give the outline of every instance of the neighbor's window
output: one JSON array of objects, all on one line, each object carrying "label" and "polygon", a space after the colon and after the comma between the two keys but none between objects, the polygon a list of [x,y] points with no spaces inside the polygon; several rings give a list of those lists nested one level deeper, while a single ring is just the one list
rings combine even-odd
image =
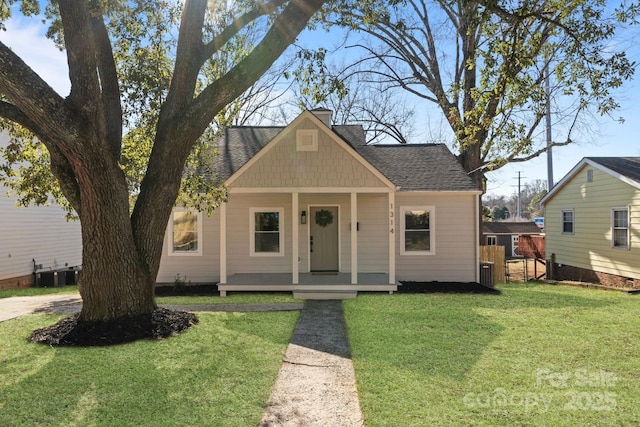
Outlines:
[{"label": "neighbor's window", "polygon": [[487,236],[487,246],[493,246],[497,245],[497,236]]},{"label": "neighbor's window", "polygon": [[173,211],[169,226],[169,236],[170,240],[169,251],[169,255],[201,255],[202,251],[202,244],[201,240],[202,232],[202,214],[179,210]]},{"label": "neighbor's window", "polygon": [[406,255],[417,255],[434,254],[434,230],[435,214],[434,207],[401,207],[402,232],[401,239],[401,254]]},{"label": "neighbor's window", "polygon": [[251,232],[250,237],[250,248],[251,255],[260,256],[265,256],[284,255],[283,246],[283,209],[277,208],[251,208],[250,211]]},{"label": "neighbor's window", "polygon": [[574,234],[574,209],[566,209],[562,211],[562,234]]},{"label": "neighbor's window", "polygon": [[629,208],[612,208],[612,246],[616,248],[629,249]]}]

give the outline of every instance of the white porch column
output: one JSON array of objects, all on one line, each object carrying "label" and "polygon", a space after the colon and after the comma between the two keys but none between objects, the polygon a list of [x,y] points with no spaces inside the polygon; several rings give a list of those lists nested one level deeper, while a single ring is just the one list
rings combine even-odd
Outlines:
[{"label": "white porch column", "polygon": [[353,192],[351,194],[351,234],[351,284],[358,284],[358,244],[357,235],[358,229],[357,225],[358,221],[357,208],[357,193]]},{"label": "white porch column", "polygon": [[226,211],[227,203],[225,202],[220,205],[218,209],[220,220],[220,264],[219,268],[220,272],[220,283],[227,283],[227,262],[226,249],[227,245],[226,242],[227,238],[226,221]]},{"label": "white porch column", "polygon": [[297,285],[299,282],[299,265],[298,261],[299,255],[299,220],[300,216],[299,209],[299,196],[297,192],[293,192],[292,195],[292,247],[292,284]]},{"label": "white porch column", "polygon": [[389,272],[389,284],[395,284],[396,280],[395,276],[396,274],[396,261],[395,236],[397,232],[397,222],[395,216],[395,192],[389,192],[389,238],[388,246],[389,248]]}]

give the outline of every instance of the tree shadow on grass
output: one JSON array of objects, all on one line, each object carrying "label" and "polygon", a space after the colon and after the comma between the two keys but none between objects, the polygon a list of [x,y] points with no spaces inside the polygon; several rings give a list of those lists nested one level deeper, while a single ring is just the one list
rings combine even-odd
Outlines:
[{"label": "tree shadow on grass", "polygon": [[[501,333],[502,326],[464,307],[426,307],[422,309],[414,305],[401,310],[395,310],[393,301],[389,302],[383,306],[358,306],[349,304],[346,313],[349,339],[354,358],[363,358],[381,367],[411,372],[411,375],[445,375],[457,380],[462,379],[473,367],[487,345]],[[408,296],[404,297],[417,298],[421,296]]]},{"label": "tree shadow on grass", "polygon": [[[143,341],[106,347],[51,347],[27,343],[24,338],[30,330],[51,322],[51,317],[38,315],[26,316],[0,325],[13,328],[0,358],[0,393],[2,397],[0,424],[10,426],[59,425],[137,426],[145,425],[257,425],[280,364],[285,343],[264,341],[254,337],[252,332],[255,322],[232,321],[234,328],[229,328],[225,319],[227,313],[215,314],[205,313],[200,316],[204,321],[180,336],[158,341]],[[286,313],[290,321],[274,321],[271,335],[285,342],[290,335],[294,313]],[[244,314],[242,318],[257,318],[263,314]]]},{"label": "tree shadow on grass", "polygon": [[474,367],[486,348],[500,335],[505,325],[485,313],[487,309],[501,311],[519,311],[533,309],[561,309],[569,313],[591,308],[601,308],[616,303],[597,294],[564,290],[539,284],[522,286],[502,287],[500,295],[432,293],[404,294],[385,297],[371,295],[345,302],[345,316],[347,321],[349,341],[355,358],[362,357],[383,367],[412,371],[420,375],[443,375],[460,381]]}]

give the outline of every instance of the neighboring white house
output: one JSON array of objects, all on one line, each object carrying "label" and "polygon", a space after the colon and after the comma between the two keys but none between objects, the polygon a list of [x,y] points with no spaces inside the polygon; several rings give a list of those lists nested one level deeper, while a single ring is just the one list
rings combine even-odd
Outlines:
[{"label": "neighboring white house", "polygon": [[366,145],[362,126],[330,126],[331,110],[304,111],[287,127],[232,127],[216,142],[221,157],[217,160],[217,178],[229,188],[229,199],[210,217],[176,208],[169,223],[158,278],[159,283],[182,281],[197,283],[217,283],[222,294],[229,290],[291,290],[298,294],[320,290],[323,286],[351,294],[364,290],[395,290],[399,281],[473,282],[479,280],[479,191],[446,146],[441,144]]},{"label": "neighboring white house", "polygon": [[640,288],[640,157],[589,157],[582,160],[542,199],[545,209],[546,257],[555,260],[553,271],[553,279],[593,282],[615,287]]},{"label": "neighboring white house", "polygon": [[[65,211],[60,207],[54,204],[43,206],[17,207],[15,197],[8,197],[6,188],[0,181],[0,289],[33,286],[36,272],[44,272],[74,268],[82,264],[82,249],[80,225],[79,221],[67,222],[65,218]],[[3,148],[7,146],[8,139],[5,134],[0,134],[0,144]],[[4,161],[0,155],[0,162]]]}]

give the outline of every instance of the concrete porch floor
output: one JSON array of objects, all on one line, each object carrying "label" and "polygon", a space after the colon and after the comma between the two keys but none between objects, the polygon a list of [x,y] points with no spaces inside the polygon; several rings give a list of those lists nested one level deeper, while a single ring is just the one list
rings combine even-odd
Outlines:
[{"label": "concrete porch floor", "polygon": [[358,284],[351,284],[351,273],[324,274],[304,273],[299,274],[299,284],[292,284],[292,273],[242,273],[229,276],[226,283],[218,283],[218,289],[221,296],[226,296],[227,291],[292,291],[295,298],[306,299],[338,299],[353,298],[361,291],[373,291],[394,293],[397,289],[397,284],[389,284],[389,275],[384,273],[358,273]]}]

